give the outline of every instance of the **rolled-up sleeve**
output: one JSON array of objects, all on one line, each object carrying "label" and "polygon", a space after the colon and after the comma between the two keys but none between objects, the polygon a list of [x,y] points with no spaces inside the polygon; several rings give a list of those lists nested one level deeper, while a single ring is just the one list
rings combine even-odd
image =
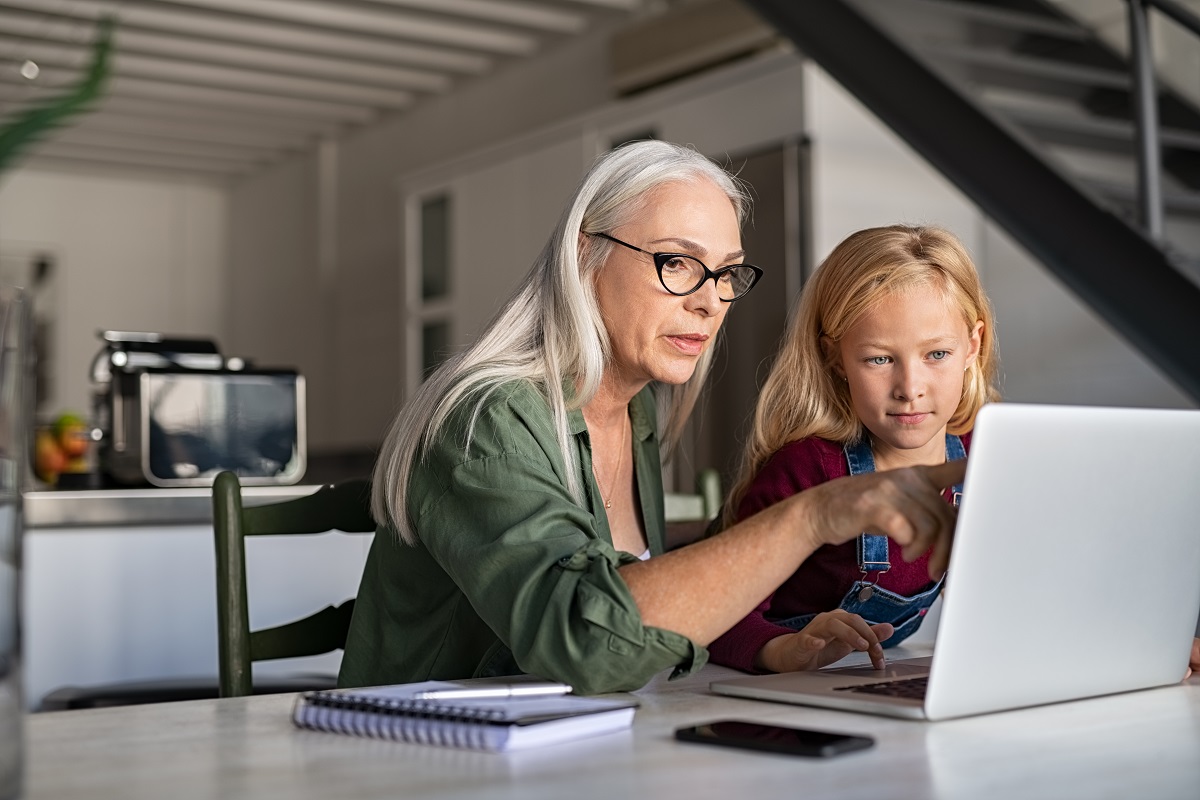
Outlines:
[{"label": "rolled-up sleeve", "polygon": [[617,569],[637,558],[618,551],[595,531],[593,517],[570,497],[560,477],[536,454],[506,452],[461,462],[451,470],[441,492],[417,511],[415,522],[423,544],[461,590],[476,613],[511,652],[522,671],[572,684],[578,692],[587,694],[638,689],[658,673],[672,667],[676,676],[692,673],[707,661],[707,651],[676,632],[645,626],[631,592]]}]

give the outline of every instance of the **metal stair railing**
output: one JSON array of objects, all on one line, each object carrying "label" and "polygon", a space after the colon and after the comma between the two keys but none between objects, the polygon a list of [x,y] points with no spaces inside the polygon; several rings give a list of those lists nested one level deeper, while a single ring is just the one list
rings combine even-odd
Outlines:
[{"label": "metal stair railing", "polygon": [[1157,92],[1147,13],[1153,7],[1200,38],[1200,19],[1173,0],[1127,0],[1131,67],[1133,75],[1135,132],[1139,221],[1148,235],[1157,242],[1162,242],[1164,233],[1164,205],[1160,125],[1157,102]]}]

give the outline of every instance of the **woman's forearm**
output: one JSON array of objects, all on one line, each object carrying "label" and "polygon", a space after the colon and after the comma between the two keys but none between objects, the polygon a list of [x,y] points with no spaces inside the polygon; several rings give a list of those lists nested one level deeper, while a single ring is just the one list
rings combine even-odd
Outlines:
[{"label": "woman's forearm", "polygon": [[940,577],[947,564],[956,515],[940,494],[943,488],[963,480],[966,461],[952,461],[938,466],[909,468],[836,479],[792,496],[715,536],[643,563],[622,566],[621,575],[633,594],[645,624],[683,634],[697,644],[707,645],[743,617],[774,590],[820,545],[846,542],[864,531],[886,535],[900,545],[903,557],[910,562],[930,550],[930,577]]},{"label": "woman's forearm", "polygon": [[808,523],[810,502],[798,494],[714,536],[644,562],[623,566],[620,571],[642,614],[644,624],[677,632],[702,645],[707,645],[750,612],[798,567],[820,544]]}]

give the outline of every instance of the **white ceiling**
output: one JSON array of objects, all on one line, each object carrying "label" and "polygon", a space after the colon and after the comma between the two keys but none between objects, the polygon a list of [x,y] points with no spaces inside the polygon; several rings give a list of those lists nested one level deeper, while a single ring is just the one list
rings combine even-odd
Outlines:
[{"label": "white ceiling", "polygon": [[643,11],[653,0],[120,0],[0,0],[0,118],[62,91],[79,79],[88,63],[97,20],[109,12],[118,17],[112,77],[102,102],[28,149],[25,164],[90,164],[167,170],[224,178],[244,175],[309,148],[318,140],[409,111],[429,97],[454,91],[456,87],[604,23]]}]

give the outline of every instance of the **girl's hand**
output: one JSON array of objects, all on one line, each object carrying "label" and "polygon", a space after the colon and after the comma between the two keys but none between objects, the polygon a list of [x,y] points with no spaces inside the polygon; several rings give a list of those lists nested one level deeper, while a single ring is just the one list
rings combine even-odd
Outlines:
[{"label": "girl's hand", "polygon": [[766,643],[756,656],[755,663],[757,667],[775,672],[783,672],[818,669],[841,659],[855,651],[867,651],[875,669],[883,669],[885,661],[881,642],[889,638],[894,632],[893,626],[887,623],[869,624],[859,615],[838,609],[819,614],[798,632],[777,637]]},{"label": "girl's hand", "polygon": [[1193,672],[1200,672],[1200,638],[1194,639],[1190,657],[1188,670],[1184,677],[1184,681],[1190,678]]}]

